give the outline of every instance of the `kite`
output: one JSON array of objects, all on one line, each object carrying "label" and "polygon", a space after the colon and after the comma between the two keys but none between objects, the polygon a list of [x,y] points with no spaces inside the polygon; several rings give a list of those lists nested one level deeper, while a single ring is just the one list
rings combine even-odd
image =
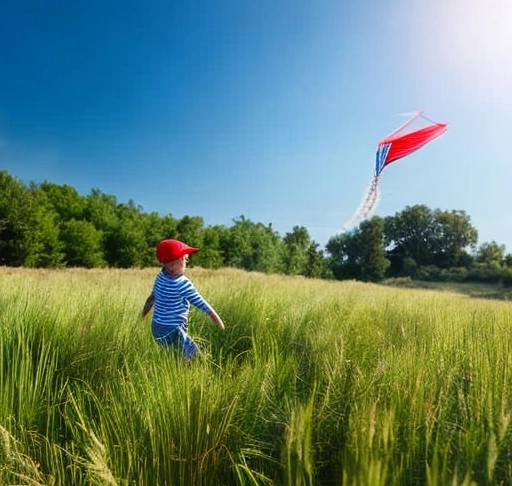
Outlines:
[{"label": "kite", "polygon": [[[411,118],[392,133],[378,143],[376,155],[375,170],[374,177],[361,202],[358,208],[350,220],[344,225],[344,229],[348,230],[354,227],[364,220],[370,217],[374,212],[377,206],[379,198],[379,190],[378,186],[380,176],[384,168],[393,162],[409,155],[436,138],[446,131],[448,127],[447,123],[435,122],[425,117],[422,110],[414,113]],[[429,124],[421,128],[413,130],[410,129],[412,123],[419,118],[426,120]]]}]

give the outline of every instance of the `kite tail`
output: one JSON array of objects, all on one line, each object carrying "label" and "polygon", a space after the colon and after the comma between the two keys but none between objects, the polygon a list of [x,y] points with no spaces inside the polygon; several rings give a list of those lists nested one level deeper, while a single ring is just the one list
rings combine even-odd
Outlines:
[{"label": "kite tail", "polygon": [[364,196],[358,208],[350,220],[343,226],[343,230],[350,230],[366,219],[372,216],[377,207],[380,193],[379,192],[378,185],[379,177],[375,176],[370,186]]}]

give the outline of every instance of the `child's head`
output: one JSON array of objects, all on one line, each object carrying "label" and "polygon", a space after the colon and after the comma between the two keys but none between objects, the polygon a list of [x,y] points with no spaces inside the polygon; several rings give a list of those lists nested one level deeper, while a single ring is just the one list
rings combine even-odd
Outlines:
[{"label": "child's head", "polygon": [[171,273],[177,273],[181,272],[185,269],[188,259],[188,255],[197,252],[198,248],[191,247],[178,240],[171,239],[167,239],[160,242],[157,246],[156,252],[158,261]]},{"label": "child's head", "polygon": [[180,275],[184,273],[186,268],[186,264],[188,260],[188,255],[181,257],[181,258],[169,261],[163,264],[163,267],[166,273],[173,275]]}]

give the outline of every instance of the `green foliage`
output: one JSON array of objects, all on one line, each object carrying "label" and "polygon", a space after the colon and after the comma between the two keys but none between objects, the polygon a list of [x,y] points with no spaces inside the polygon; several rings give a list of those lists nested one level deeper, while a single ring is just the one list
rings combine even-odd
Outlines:
[{"label": "green foliage", "polygon": [[60,266],[64,257],[62,240],[60,240],[59,229],[57,222],[58,216],[49,205],[44,193],[34,186],[30,190],[26,208],[28,214],[26,220],[30,226],[25,234],[26,254],[23,266],[30,267],[47,267],[52,268]]},{"label": "green foliage", "polygon": [[444,211],[436,210],[434,213],[434,219],[436,227],[437,248],[434,263],[441,268],[448,268],[460,266],[466,261],[466,248],[474,248],[477,242],[478,233],[476,229],[472,227],[469,216],[463,211],[451,210],[453,211]]},{"label": "green foliage", "polygon": [[53,211],[44,193],[34,186],[27,188],[19,181],[4,171],[0,171],[0,263],[4,265],[35,267],[51,267],[58,266],[62,259],[61,246],[58,235],[58,228],[55,223],[56,215]]},{"label": "green foliage", "polygon": [[241,215],[240,217],[234,220],[234,224],[224,236],[228,237],[221,242],[221,249],[224,256],[225,265],[240,268],[251,271],[256,271],[268,273],[276,273],[281,271],[281,255],[283,243],[277,232],[273,230],[271,225],[266,226],[261,223],[255,223]]},{"label": "green foliage", "polygon": [[221,249],[221,241],[228,241],[228,229],[222,226],[205,227],[202,233],[201,251],[195,254],[193,260],[192,265],[197,266],[216,269],[224,266],[224,261]]},{"label": "green foliage", "polygon": [[221,225],[205,227],[201,216],[184,216],[177,220],[169,214],[162,217],[156,213],[146,213],[131,200],[126,203],[118,203],[117,198],[94,189],[85,197],[79,195],[75,189],[66,185],[60,186],[46,181],[39,185],[31,184],[30,189],[3,171],[0,175],[0,234],[1,264],[12,266],[53,267],[64,265],[90,268],[105,266],[123,268],[156,266],[155,250],[157,243],[164,238],[176,238],[202,249],[191,261],[191,266],[201,266],[205,268],[217,268],[228,266],[269,273],[285,272],[313,277],[330,275],[325,258],[315,242],[310,240],[305,228],[297,230],[302,241],[290,237],[286,243],[271,226],[252,222],[241,215],[229,229]]},{"label": "green foliage", "polygon": [[107,195],[103,193],[98,189],[94,189],[86,196],[85,200],[84,219],[90,222],[99,230],[106,234],[116,225],[117,221],[116,209],[117,207],[117,200],[115,196]]},{"label": "green foliage", "polygon": [[360,226],[358,241],[360,248],[360,263],[363,280],[370,281],[380,281],[384,278],[386,271],[390,264],[383,247],[384,231],[384,224],[381,218],[375,217],[370,220],[362,222]]},{"label": "green foliage", "polygon": [[400,276],[409,275],[404,265],[405,259],[411,259],[419,266],[425,266],[434,265],[440,268],[447,268],[460,266],[467,261],[466,249],[473,247],[477,241],[477,231],[471,226],[469,216],[463,211],[450,211],[432,210],[424,205],[416,205],[385,219],[385,233],[391,265],[389,276]]},{"label": "green foliage", "polygon": [[324,255],[324,251],[320,248],[318,243],[317,243],[312,240],[307,250],[307,263],[302,274],[303,275],[310,278],[323,278],[328,279],[333,278],[332,272],[328,265],[328,261]]},{"label": "green foliage", "polygon": [[201,247],[202,245],[202,233],[204,225],[203,217],[197,217],[185,216],[179,220],[176,225],[176,233],[172,237],[180,240],[189,242],[190,246]]},{"label": "green foliage", "polygon": [[496,241],[492,241],[488,243],[484,243],[478,248],[475,259],[478,263],[496,267],[497,268],[501,267],[505,261],[505,245],[499,245]]},{"label": "green foliage", "polygon": [[412,207],[408,207],[403,211],[397,214],[393,217],[389,217],[385,219],[386,231],[386,244],[390,249],[390,255],[394,258],[393,265],[400,272],[400,260],[408,257],[412,258],[418,265],[427,265],[432,263],[432,256],[437,250],[436,244],[435,221],[433,212],[427,207],[423,205],[417,205]]},{"label": "green foliage", "polygon": [[115,197],[94,189],[85,197],[68,185],[58,185],[46,181],[39,185],[32,183],[27,187],[3,170],[0,177],[0,265],[53,268],[63,266],[141,268],[156,266],[155,247],[163,238],[177,238],[202,249],[191,260],[191,265],[212,268],[233,267],[251,271],[330,279],[353,279],[378,282],[386,278],[409,277],[434,281],[457,280],[500,282],[509,286],[512,255],[505,255],[505,247],[493,241],[476,248],[477,232],[471,225],[469,216],[461,210],[444,211],[420,205],[409,207],[391,217],[366,220],[349,233],[338,234],[328,241],[325,253],[310,236],[306,227],[296,226],[282,238],[270,224],[255,223],[242,215],[233,220],[232,226],[206,226],[201,216],[184,216],[178,219],[169,214],[146,213],[132,200],[120,204]]},{"label": "green foliage", "polygon": [[367,281],[379,281],[383,280],[390,263],[386,256],[384,245],[384,223],[382,219],[374,216],[371,220],[362,222],[358,228],[349,233],[345,233],[331,239],[326,246],[331,256],[331,267],[336,278],[352,278]]},{"label": "green foliage", "polygon": [[105,265],[102,248],[102,233],[98,230],[88,221],[72,219],[62,223],[60,238],[64,245],[65,259],[67,266],[78,266],[88,268],[101,267]]},{"label": "green foliage", "polygon": [[86,205],[86,200],[72,187],[68,185],[59,185],[45,181],[39,185],[39,189],[46,195],[48,201],[53,208],[60,221],[79,220],[83,219]]},{"label": "green foliage", "polygon": [[291,232],[285,234],[283,240],[285,247],[283,259],[284,273],[290,275],[303,275],[307,272],[308,264],[308,251],[311,246],[311,241],[307,228],[295,226]]},{"label": "green foliage", "polygon": [[468,251],[476,249],[477,231],[471,226],[469,216],[463,211],[450,211],[432,210],[423,205],[416,205],[383,220],[376,218],[362,222],[359,227],[348,233],[342,234],[330,239],[326,247],[330,254],[330,266],[335,277],[341,279],[352,278],[369,281],[381,281],[385,278],[407,277],[430,281],[466,281],[508,282],[508,274],[507,270],[509,258],[504,253],[506,248],[494,242],[482,244],[473,257]]}]

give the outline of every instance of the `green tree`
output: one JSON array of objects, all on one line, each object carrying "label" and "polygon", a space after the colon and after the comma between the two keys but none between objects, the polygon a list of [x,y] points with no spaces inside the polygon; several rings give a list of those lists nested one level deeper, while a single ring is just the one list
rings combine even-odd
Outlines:
[{"label": "green tree", "polygon": [[202,217],[196,216],[188,216],[186,215],[177,221],[176,228],[176,234],[172,237],[180,240],[194,247],[202,247],[202,242],[204,226],[204,221]]},{"label": "green tree", "polygon": [[512,254],[509,253],[504,256],[504,258],[503,263],[505,267],[512,268]]},{"label": "green tree", "polygon": [[469,216],[463,211],[456,210],[448,211],[434,210],[434,219],[436,227],[435,235],[436,241],[433,247],[434,253],[432,263],[442,268],[449,268],[465,266],[467,267],[471,265],[471,258],[467,251],[468,248],[474,248],[478,238],[478,234],[475,228],[471,225]]},{"label": "green tree", "polygon": [[98,189],[92,189],[85,199],[84,219],[92,223],[96,229],[101,230],[104,234],[108,234],[112,228],[116,226],[118,220],[116,211],[117,207],[117,198],[114,196],[105,194]]},{"label": "green tree", "polygon": [[433,212],[426,205],[417,205],[412,207],[407,206],[405,210],[385,219],[385,238],[388,249],[388,255],[391,262],[391,266],[390,270],[393,275],[403,275],[405,259],[414,261],[415,265],[427,265],[432,264],[432,257],[435,251],[433,247],[436,241],[435,233],[436,229]]},{"label": "green tree", "polygon": [[384,244],[384,219],[377,217],[362,222],[359,227],[349,232],[338,235],[330,239],[326,247],[330,254],[329,265],[334,277],[338,279],[347,279],[351,278],[366,281],[381,281],[385,276],[386,271],[390,263],[386,256]]},{"label": "green tree", "polygon": [[93,189],[86,197],[84,212],[84,220],[92,223],[97,230],[101,231],[102,237],[102,243],[104,258],[109,266],[116,266],[116,262],[117,254],[111,240],[114,239],[113,233],[117,231],[119,224],[117,212],[117,200],[115,196],[108,195],[102,192],[98,189]]},{"label": "green tree", "polygon": [[308,248],[307,253],[307,263],[305,271],[302,274],[307,277],[312,278],[324,278],[331,279],[333,276],[328,266],[326,257],[325,256],[323,250],[321,250],[318,243],[312,241]]},{"label": "green tree", "polygon": [[258,271],[267,273],[278,272],[282,271],[282,241],[277,232],[273,229],[271,223],[267,226],[261,223],[255,223],[242,216],[232,221],[235,222],[229,229],[220,243],[222,252],[224,256],[226,265],[244,269],[251,271]]},{"label": "green tree", "polygon": [[61,234],[61,239],[64,245],[65,261],[67,266],[92,268],[97,267],[102,267],[106,265],[103,254],[102,237],[102,232],[94,227],[92,223],[87,221],[72,219],[62,223]]},{"label": "green tree", "polygon": [[177,222],[170,214],[162,217],[156,212],[152,212],[150,213],[141,213],[138,217],[138,225],[144,235],[146,243],[145,247],[142,251],[141,260],[141,265],[144,267],[156,266],[158,263],[156,259],[156,247],[159,242],[160,241],[168,237],[169,234],[175,234],[175,229]]},{"label": "green tree", "polygon": [[391,262],[390,273],[393,276],[407,275],[415,277],[410,272],[428,266],[432,267],[447,268],[470,265],[471,259],[466,249],[475,245],[477,240],[477,233],[470,223],[470,217],[463,211],[445,211],[437,210],[433,211],[424,205],[408,207],[403,211],[385,219],[385,239],[388,251],[388,256]]},{"label": "green tree", "polygon": [[50,267],[58,266],[62,259],[60,247],[58,228],[54,221],[56,216],[43,192],[34,185],[28,188],[19,180],[11,176],[5,171],[0,171],[0,264],[9,266]]},{"label": "green tree", "polygon": [[308,230],[302,226],[294,226],[291,232],[286,233],[283,239],[282,263],[283,273],[290,275],[301,275],[312,278],[324,278],[332,275],[327,265],[327,261],[322,250],[319,249],[319,245],[311,239]]},{"label": "green tree", "polygon": [[361,274],[362,280],[378,282],[384,279],[387,270],[391,263],[386,256],[384,241],[384,222],[382,218],[374,217],[373,218],[362,222],[359,228],[358,243],[360,246],[360,258]]},{"label": "green tree", "polygon": [[490,267],[499,268],[503,266],[505,262],[505,245],[501,245],[494,241],[484,243],[478,247],[475,259],[477,263],[486,265]]},{"label": "green tree", "polygon": [[23,265],[25,258],[25,252],[24,248],[28,229],[28,225],[26,221],[24,209],[28,206],[29,192],[22,182],[11,176],[5,171],[0,171],[0,262],[2,265],[19,266]]},{"label": "green tree", "polygon": [[194,265],[203,267],[204,268],[220,268],[225,265],[221,246],[221,242],[228,239],[228,230],[223,226],[210,226],[202,230],[202,243],[199,252],[195,254],[191,260]]},{"label": "green tree", "polygon": [[59,185],[45,181],[39,186],[40,190],[44,192],[49,202],[58,216],[58,220],[62,222],[68,221],[72,219],[79,220],[84,219],[84,212],[86,204],[86,199],[78,194],[78,192],[72,187],[68,185]]},{"label": "green tree", "polygon": [[61,266],[63,258],[62,245],[60,238],[59,226],[57,222],[58,217],[52,206],[48,201],[45,193],[40,190],[38,186],[31,184],[29,192],[30,196],[28,201],[27,214],[27,219],[30,226],[27,235],[28,239],[27,252],[23,265],[30,267],[37,267],[44,268]]},{"label": "green tree", "polygon": [[142,267],[146,258],[148,248],[141,215],[142,208],[138,206],[131,200],[126,204],[119,204],[116,208],[116,223],[114,227],[110,229],[106,239],[106,245],[109,257],[109,265],[121,268]]},{"label": "green tree", "polygon": [[284,246],[283,257],[283,269],[285,274],[292,275],[306,275],[309,262],[309,257],[308,252],[312,244],[308,230],[302,226],[295,226],[291,232],[286,233],[283,239]]},{"label": "green tree", "polygon": [[328,254],[328,265],[335,279],[341,280],[346,279],[357,279],[361,277],[361,269],[359,263],[359,259],[360,255],[358,245],[358,229],[332,236],[327,243],[326,248]]}]

